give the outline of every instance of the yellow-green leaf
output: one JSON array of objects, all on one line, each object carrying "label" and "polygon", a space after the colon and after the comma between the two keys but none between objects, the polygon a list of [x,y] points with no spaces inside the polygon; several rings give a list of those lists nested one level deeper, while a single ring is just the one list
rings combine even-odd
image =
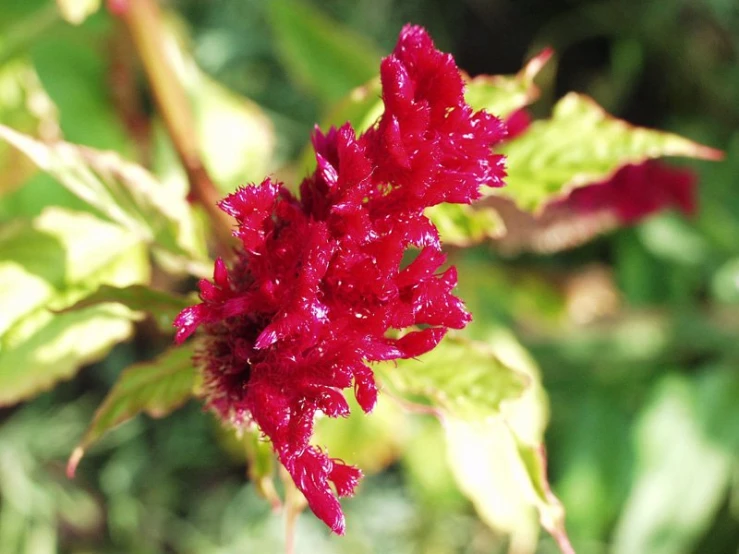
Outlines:
[{"label": "yellow-green leaf", "polygon": [[522,209],[535,211],[554,199],[567,195],[572,189],[606,179],[624,165],[639,163],[648,159],[666,156],[680,156],[713,160],[722,158],[721,152],[667,132],[637,127],[609,115],[590,98],[576,93],[569,93],[558,102],[550,119],[534,122],[527,131],[504,146],[501,150],[507,157],[507,187],[486,193],[509,197]]},{"label": "yellow-green leaf", "polygon": [[183,195],[177,195],[158,181],[143,167],[126,161],[114,152],[97,150],[64,142],[46,144],[0,124],[0,137],[27,155],[38,167],[52,176],[73,193],[105,216],[128,230],[153,248],[180,259],[183,269],[199,274],[207,273],[204,262],[205,258],[203,238],[197,231],[191,209]]},{"label": "yellow-green leaf", "polygon": [[415,359],[397,361],[397,366],[378,366],[379,371],[386,381],[402,395],[415,395],[428,399],[432,405],[444,413],[471,420],[482,419],[498,413],[503,402],[520,396],[529,384],[528,377],[507,365],[484,343],[470,341],[456,336],[447,336],[434,350]]},{"label": "yellow-green leaf", "polygon": [[118,380],[98,409],[90,426],[70,458],[68,466],[68,474],[72,476],[86,449],[113,428],[131,419],[142,412],[156,418],[164,417],[179,407],[192,396],[196,380],[196,373],[192,361],[193,350],[188,346],[172,348],[151,362],[136,364],[123,371]]},{"label": "yellow-green leaf", "polygon": [[481,75],[469,80],[466,86],[465,99],[470,106],[477,110],[484,109],[497,117],[504,118],[519,109],[535,101],[539,96],[539,90],[534,83],[534,79],[553,54],[552,50],[546,49],[529,61],[517,75]]},{"label": "yellow-green leaf", "polygon": [[427,209],[425,215],[431,219],[438,229],[442,242],[448,245],[469,246],[489,238],[498,238],[505,234],[505,227],[499,215],[495,210],[485,207],[474,208],[469,205],[444,203]]},{"label": "yellow-green leaf", "polygon": [[[59,133],[56,109],[41,85],[34,69],[28,61],[21,59],[16,59],[0,67],[0,124],[5,124],[35,136],[43,136],[46,140],[57,138]],[[33,163],[9,145],[0,142],[0,196],[16,189],[38,170]]]},{"label": "yellow-green leaf", "polygon": [[48,388],[59,380],[71,377],[79,367],[102,357],[112,345],[126,338],[131,332],[132,312],[124,307],[105,304],[66,314],[55,314],[50,311],[64,309],[92,292],[102,284],[123,287],[148,280],[149,266],[145,248],[136,237],[117,226],[100,220],[89,214],[76,213],[54,208],[48,208],[31,223],[19,222],[0,231],[0,326],[0,405],[12,404]]},{"label": "yellow-green leaf", "polygon": [[62,15],[67,22],[77,25],[81,23],[89,16],[95,13],[100,8],[101,0],[56,0],[57,4]]},{"label": "yellow-green leaf", "polygon": [[132,310],[147,312],[153,317],[163,332],[174,333],[173,320],[183,309],[191,305],[193,301],[185,297],[158,290],[142,285],[133,285],[126,287],[117,287],[102,285],[98,290],[63,311],[68,312],[104,303],[119,303]]},{"label": "yellow-green leaf", "polygon": [[528,377],[530,385],[518,398],[511,398],[502,405],[498,416],[473,420],[465,420],[452,414],[443,414],[447,436],[448,456],[454,475],[461,489],[470,499],[484,521],[494,529],[508,535],[517,552],[535,552],[539,523],[552,534],[564,554],[573,553],[564,526],[564,511],[559,501],[550,491],[546,475],[543,436],[548,417],[548,405],[536,366],[523,349],[510,334],[501,330],[490,335],[489,347],[505,364]]}]

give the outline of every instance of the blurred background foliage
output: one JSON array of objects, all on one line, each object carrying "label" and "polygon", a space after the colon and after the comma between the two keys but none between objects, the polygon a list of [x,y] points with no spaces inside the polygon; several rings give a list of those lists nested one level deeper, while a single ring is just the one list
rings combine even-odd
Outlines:
[{"label": "blurred background foliage", "polygon": [[[425,25],[441,49],[453,52],[460,67],[472,74],[515,74],[525,60],[549,44],[557,53],[538,80],[544,94],[533,112],[545,115],[558,97],[571,90],[587,93],[612,113],[636,124],[666,129],[726,151],[724,163],[692,162],[700,177],[700,211],[691,221],[668,212],[558,255],[503,258],[486,246],[451,253],[460,270],[460,291],[476,317],[473,332],[482,338],[492,326],[510,326],[538,362],[551,405],[547,442],[551,485],[566,507],[569,533],[579,554],[735,554],[739,547],[739,186],[739,4],[732,0],[466,0],[458,3],[439,0],[178,0],[167,3],[178,15],[179,74],[193,98],[199,130],[206,139],[206,162],[226,189],[274,171],[290,176],[288,162],[298,157],[315,122],[325,121],[337,101],[375,75],[380,56],[390,51],[404,22]],[[136,337],[71,381],[22,405],[0,410],[0,553],[202,553],[277,552],[283,548],[283,524],[245,478],[243,454],[216,431],[216,425],[194,402],[162,422],[139,418],[114,432],[92,451],[73,482],[64,478],[63,463],[121,368],[159,352],[168,341],[143,322]],[[117,151],[154,168],[160,177],[182,187],[182,175],[157,121],[151,122],[152,103],[113,18],[102,10],[77,27],[66,23],[50,0],[5,0],[0,3],[0,121],[22,131]],[[309,514],[299,518],[297,552],[366,552],[483,553],[516,551],[481,522],[455,485],[443,456],[443,431],[429,415],[404,414],[387,401],[372,418],[347,422],[327,440],[370,473],[356,498],[346,501],[349,535],[338,540]],[[88,209],[3,143],[0,147],[0,221],[35,216],[48,204]],[[555,552],[552,540],[542,537],[537,552]],[[237,117],[242,133],[228,135]]]}]

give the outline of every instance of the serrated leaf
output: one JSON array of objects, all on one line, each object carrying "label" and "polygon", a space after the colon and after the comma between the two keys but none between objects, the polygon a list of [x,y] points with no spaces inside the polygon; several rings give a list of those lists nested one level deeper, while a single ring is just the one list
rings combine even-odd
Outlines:
[{"label": "serrated leaf", "polygon": [[93,293],[61,312],[69,312],[100,304],[113,302],[123,305],[131,310],[146,312],[152,315],[163,332],[174,333],[173,322],[174,318],[185,308],[193,304],[192,300],[185,297],[158,290],[142,285],[133,285],[121,288],[103,285]]},{"label": "serrated leaf", "polygon": [[58,380],[68,378],[82,365],[102,357],[112,345],[127,337],[131,331],[132,312],[121,306],[101,305],[72,314],[53,315],[48,309],[63,309],[93,291],[102,284],[124,286],[148,280],[149,266],[145,249],[139,240],[119,227],[102,221],[89,214],[76,213],[49,207],[31,223],[17,222],[0,233],[0,326],[0,405],[7,405],[26,398],[53,385]]},{"label": "serrated leaf", "polygon": [[49,389],[59,381],[69,379],[83,366],[103,358],[112,346],[126,339],[131,335],[133,314],[120,306],[103,305],[73,313],[54,316],[44,311],[38,311],[20,321],[11,331],[3,336],[0,348],[0,406],[7,406],[32,397],[41,392]]},{"label": "serrated leaf", "polygon": [[640,163],[648,159],[666,156],[680,156],[713,160],[722,158],[720,152],[674,134],[634,126],[610,116],[591,99],[576,93],[569,93],[557,103],[550,119],[535,122],[522,134],[504,145],[501,150],[507,157],[507,187],[487,193],[511,198],[521,209],[536,211],[549,202],[568,194],[572,189],[607,179],[624,165]]},{"label": "serrated leaf", "polygon": [[465,98],[468,104],[476,110],[484,109],[497,117],[504,118],[519,109],[534,102],[539,96],[539,90],[534,83],[534,79],[554,53],[551,49],[545,49],[529,61],[517,75],[482,75],[468,80],[466,85]]},{"label": "serrated leaf", "polygon": [[190,347],[185,346],[171,349],[152,361],[133,365],[122,372],[120,377],[98,409],[90,426],[69,460],[68,475],[72,476],[86,449],[113,428],[131,419],[142,412],[156,418],[164,417],[179,407],[192,396],[196,373],[192,361],[193,353]]},{"label": "serrated leaf", "polygon": [[402,395],[419,395],[426,398],[443,413],[470,420],[482,419],[498,413],[503,402],[520,396],[529,384],[527,377],[504,363],[484,343],[470,341],[456,336],[447,336],[434,350],[415,359],[397,361],[397,367],[379,366],[380,371],[387,381]]},{"label": "serrated leaf", "polygon": [[445,203],[427,209],[425,215],[430,218],[437,228],[444,244],[464,247],[477,243],[489,238],[497,238],[505,235],[505,225],[496,211],[486,207],[474,208],[470,205]]},{"label": "serrated leaf", "polygon": [[64,142],[45,144],[0,124],[0,137],[24,153],[43,170],[51,175],[69,190],[111,220],[125,228],[155,249],[180,259],[183,269],[199,274],[204,273],[204,248],[201,238],[196,231],[191,208],[184,197],[173,194],[141,166],[124,160],[117,153],[97,150]]},{"label": "serrated leaf", "polygon": [[274,31],[279,56],[286,68],[298,82],[305,86],[328,104],[338,101],[354,88],[376,76],[381,56],[378,50],[363,37],[331,20],[306,2],[298,0],[273,0],[267,4],[270,23]]},{"label": "serrated leaf", "polygon": [[101,0],[56,0],[59,9],[62,15],[67,22],[77,25],[83,22],[86,18],[94,13],[100,8]]},{"label": "serrated leaf", "polygon": [[549,488],[546,476],[543,437],[548,415],[547,402],[536,367],[523,349],[509,333],[499,331],[490,336],[489,344],[491,349],[505,364],[528,377],[530,385],[518,398],[511,398],[501,406],[499,416],[485,419],[465,420],[450,414],[444,417],[448,448],[447,452],[453,473],[461,489],[470,499],[485,522],[494,529],[510,535],[517,552],[535,552],[538,534],[537,515],[540,523],[552,534],[564,554],[573,553],[564,528],[564,510]]}]

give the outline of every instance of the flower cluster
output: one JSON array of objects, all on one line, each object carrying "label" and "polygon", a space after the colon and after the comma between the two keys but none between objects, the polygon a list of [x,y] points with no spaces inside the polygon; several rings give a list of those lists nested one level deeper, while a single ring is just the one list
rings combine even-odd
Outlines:
[{"label": "flower cluster", "polygon": [[416,357],[436,347],[448,328],[463,328],[471,317],[452,292],[457,280],[455,268],[440,269],[445,260],[436,228],[424,215],[424,208],[444,202],[468,203],[480,196],[479,187],[503,185],[503,158],[490,150],[506,136],[504,123],[484,111],[475,112],[464,102],[462,77],[451,56],[437,51],[424,29],[406,25],[392,54],[381,62],[383,114],[375,125],[359,137],[349,124],[313,136],[317,169],[301,183],[299,199],[269,177],[260,185],[241,188],[220,202],[221,209],[235,218],[241,246],[231,267],[217,259],[213,279],[199,282],[202,303],[184,310],[175,321],[179,343],[201,326],[205,332],[196,358],[203,371],[207,405],[224,420],[238,426],[255,423],[272,443],[279,458],[315,514],[339,535],[345,531],[344,517],[330,484],[339,496],[351,495],[362,473],[309,443],[318,411],[330,417],[346,416],[350,410],[341,390],[353,386],[357,402],[366,413],[376,405],[377,389],[369,362]]}]

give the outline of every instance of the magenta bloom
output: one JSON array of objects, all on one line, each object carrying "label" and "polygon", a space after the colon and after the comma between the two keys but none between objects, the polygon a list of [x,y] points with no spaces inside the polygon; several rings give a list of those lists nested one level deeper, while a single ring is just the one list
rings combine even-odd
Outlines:
[{"label": "magenta bloom", "polygon": [[[417,356],[434,348],[449,328],[463,328],[471,317],[452,292],[457,280],[455,268],[439,271],[445,260],[435,226],[422,214],[425,208],[443,202],[467,203],[480,196],[480,186],[502,186],[503,158],[490,150],[506,135],[503,123],[485,112],[474,112],[463,100],[463,81],[452,57],[436,51],[430,37],[419,27],[405,26],[393,54],[382,61],[381,72],[385,113],[373,127],[358,138],[349,124],[312,136],[318,168],[301,183],[299,199],[269,177],[261,185],[241,188],[220,202],[220,207],[239,222],[235,233],[242,245],[231,268],[217,259],[213,281],[200,281],[201,304],[185,309],[176,319],[178,343],[183,341],[201,325],[205,335],[196,358],[204,373],[207,406],[234,426],[255,422],[272,443],[276,453],[315,514],[335,532],[343,535],[346,522],[330,483],[339,497],[352,494],[362,473],[310,444],[316,411],[331,417],[346,416],[350,410],[341,390],[353,386],[355,397],[365,413],[373,410],[378,392],[369,363]],[[418,249],[413,261],[406,263],[410,248]]]}]

